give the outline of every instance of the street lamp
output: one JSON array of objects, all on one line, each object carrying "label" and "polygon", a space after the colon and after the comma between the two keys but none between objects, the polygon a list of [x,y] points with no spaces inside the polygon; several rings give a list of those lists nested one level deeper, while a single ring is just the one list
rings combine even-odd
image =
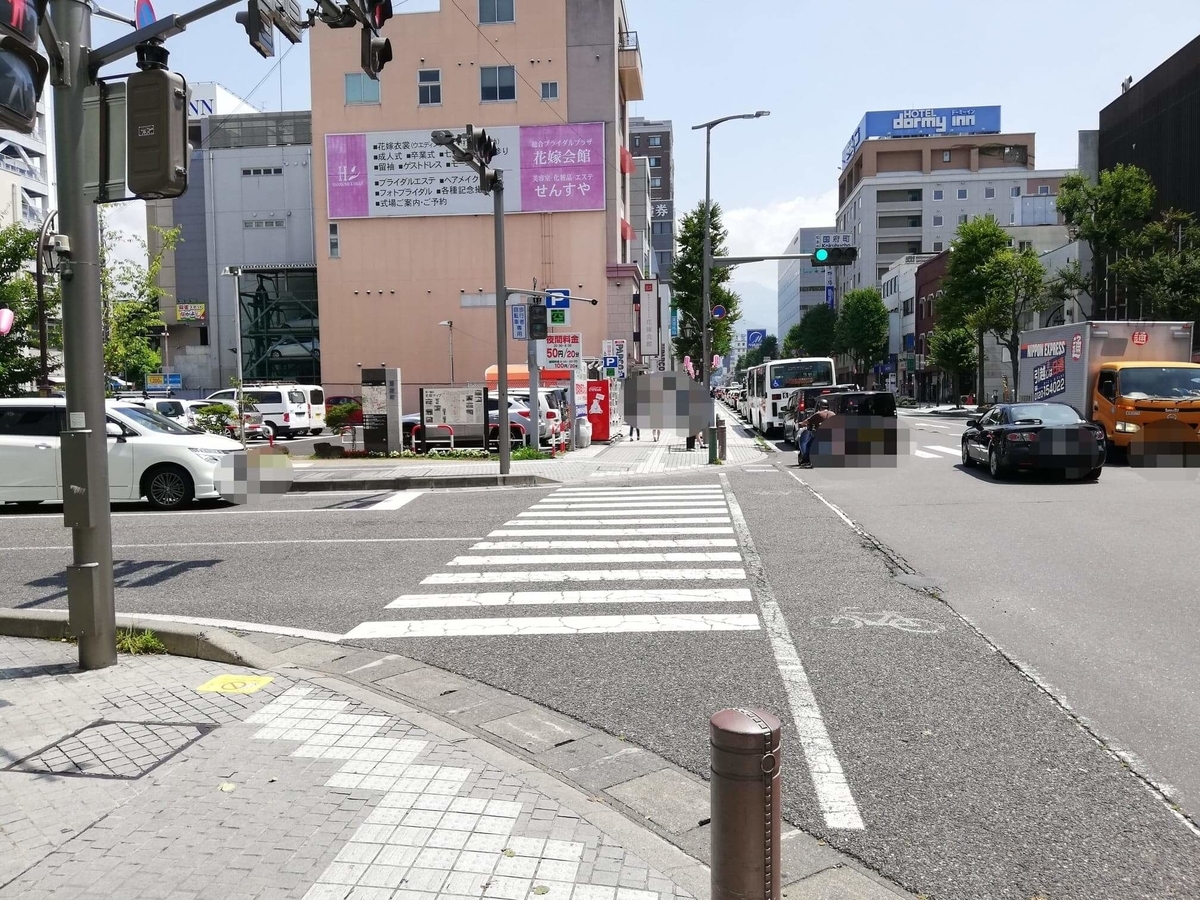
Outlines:
[{"label": "street lamp", "polygon": [[449,347],[450,369],[450,382],[452,386],[455,382],[454,371],[453,327],[453,320],[445,320],[438,323],[439,326],[447,327],[449,331]]},{"label": "street lamp", "polygon": [[[711,305],[710,287],[711,271],[711,132],[718,124],[737,119],[754,119],[769,116],[769,110],[759,110],[753,113],[731,115],[719,118],[694,126],[692,130],[704,129],[706,142],[705,157],[705,182],[706,188],[703,236],[702,289],[702,335],[701,378],[704,389],[709,390],[710,366],[710,327]],[[716,463],[717,448],[716,431],[713,420],[713,408],[710,402],[708,416],[708,435],[709,463]]]},{"label": "street lamp", "polygon": [[237,266],[226,266],[222,272],[222,276],[235,278],[235,343],[237,406],[237,414],[239,418],[239,427],[240,440],[244,448],[246,447],[245,428],[245,414],[242,403],[243,377],[242,343],[240,307],[240,284],[241,268]]}]

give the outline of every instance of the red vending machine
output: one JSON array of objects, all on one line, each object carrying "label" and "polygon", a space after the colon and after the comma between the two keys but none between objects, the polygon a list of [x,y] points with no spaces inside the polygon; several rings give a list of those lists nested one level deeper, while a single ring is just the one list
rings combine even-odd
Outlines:
[{"label": "red vending machine", "polygon": [[587,385],[587,417],[592,429],[592,441],[608,441],[612,439],[612,417],[610,380],[588,380]]}]

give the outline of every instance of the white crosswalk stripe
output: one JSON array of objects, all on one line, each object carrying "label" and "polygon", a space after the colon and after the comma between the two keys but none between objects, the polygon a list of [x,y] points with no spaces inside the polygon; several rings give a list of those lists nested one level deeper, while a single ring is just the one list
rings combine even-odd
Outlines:
[{"label": "white crosswalk stripe", "polygon": [[[385,606],[398,617],[364,622],[343,636],[347,640],[468,637],[578,636],[611,634],[735,632],[761,629],[759,614],[720,612],[721,606],[754,602],[749,588],[721,586],[747,581],[723,488],[719,484],[689,485],[566,487],[556,490],[445,563],[445,569],[422,579],[421,588],[430,591],[404,594]],[[645,613],[608,615],[574,614],[480,618],[473,610],[518,610],[530,607],[591,608],[623,605],[647,609]],[[457,613],[458,618],[411,618],[413,614],[435,610]],[[570,584],[614,584],[614,590],[570,590]],[[683,604],[702,610],[694,613],[678,611]],[[522,589],[543,584],[547,589]]]}]

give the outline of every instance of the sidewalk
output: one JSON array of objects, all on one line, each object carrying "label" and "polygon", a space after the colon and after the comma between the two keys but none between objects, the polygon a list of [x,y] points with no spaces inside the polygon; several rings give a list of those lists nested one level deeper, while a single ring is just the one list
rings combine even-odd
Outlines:
[{"label": "sidewalk", "polygon": [[[552,459],[513,461],[510,469],[514,476],[533,476],[557,483],[579,482],[635,475],[666,475],[694,471],[708,466],[708,448],[698,446],[693,450],[686,450],[686,435],[663,430],[657,443],[648,439],[652,432],[646,428],[643,440],[630,441],[626,429],[622,438],[610,444],[596,444]],[[408,479],[475,478],[498,475],[496,461],[445,461],[432,463],[421,460],[295,460],[292,464],[294,475],[292,491],[347,489],[342,486],[353,483]],[[765,457],[753,437],[736,421],[727,419],[727,457],[723,466],[738,466],[762,461]]]},{"label": "sidewalk", "polygon": [[[80,673],[71,643],[0,636],[0,896],[4,900],[68,897],[80,900],[195,900],[199,898],[261,900],[707,900],[707,823],[707,786],[657,757],[522,700],[395,655],[259,634],[250,649],[269,665],[256,670],[173,656],[125,656],[111,669]],[[784,825],[783,867],[789,900],[882,899],[906,896],[814,839]]]}]

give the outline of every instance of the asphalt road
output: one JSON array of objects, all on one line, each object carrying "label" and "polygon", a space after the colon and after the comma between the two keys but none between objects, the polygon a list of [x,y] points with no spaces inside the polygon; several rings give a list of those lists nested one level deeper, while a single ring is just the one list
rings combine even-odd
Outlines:
[{"label": "asphalt road", "polygon": [[[1128,470],[1106,472],[1097,485],[1015,482],[997,486],[954,467],[957,422],[914,428],[914,448],[930,447],[892,471],[796,471],[790,455],[767,467],[603,484],[604,491],[500,490],[394,495],[287,495],[246,507],[196,509],[170,515],[131,507],[114,518],[120,609],[306,629],[401,653],[515,692],[655,751],[703,776],[707,774],[707,717],[723,706],[757,705],[785,719],[785,814],[790,821],[855,854],[882,873],[933,898],[1114,898],[1200,895],[1200,840],[1173,811],[955,611],[961,609],[992,639],[1035,668],[1083,712],[1085,703],[1040,654],[1045,650],[1067,674],[1109,701],[1124,691],[1165,708],[1175,682],[1158,684],[1159,662],[1142,658],[1140,683],[1114,685],[1124,660],[1086,651],[1086,642],[1137,643],[1162,630],[1164,647],[1188,644],[1186,606],[1138,593],[1139,626],[1113,624],[1115,602],[1090,600],[1076,584],[1090,582],[1129,563],[1113,540],[1149,539],[1142,520],[1172,521],[1171,553],[1186,542],[1188,523],[1172,519],[1189,500],[1179,485],[1148,484]],[[0,516],[0,572],[7,605],[64,608],[69,538],[57,513]],[[1129,737],[1148,765],[1174,765],[1195,745],[1193,706],[1183,705],[1173,715],[1178,732],[1161,735],[1165,762]],[[619,516],[629,534],[604,541],[713,541],[709,544],[542,547],[544,540],[595,540],[566,530],[612,531]],[[590,591],[591,604],[514,606],[516,592],[536,592],[546,603],[559,591]],[[912,564],[901,565],[863,537],[798,479],[802,479]],[[678,630],[680,623],[733,615],[756,620],[746,630]],[[1078,505],[1105,507],[1102,495],[1145,511],[1076,517]],[[568,571],[604,581],[526,582],[520,573]],[[538,616],[560,633],[514,634],[512,625]],[[637,561],[629,553],[715,553],[711,558]],[[663,590],[710,591],[675,603],[647,602]],[[651,631],[619,631],[647,613],[656,617]],[[912,588],[925,584],[908,569],[930,576],[942,598]],[[1070,621],[1079,639],[1049,634]],[[663,580],[680,569],[720,571]],[[1183,661],[1176,698],[1193,672]],[[750,590],[742,602],[713,592]],[[517,564],[511,557],[559,555]],[[456,629],[493,632],[453,637]],[[412,628],[425,636],[393,636]]]}]

